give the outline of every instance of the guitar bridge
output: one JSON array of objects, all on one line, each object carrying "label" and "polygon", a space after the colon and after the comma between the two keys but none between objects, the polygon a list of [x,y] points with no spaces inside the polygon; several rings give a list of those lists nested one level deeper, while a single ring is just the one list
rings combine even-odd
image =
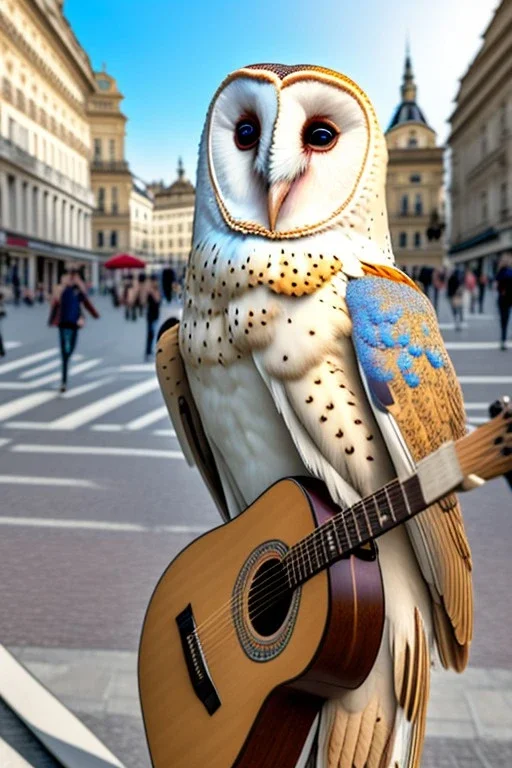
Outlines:
[{"label": "guitar bridge", "polygon": [[221,702],[212,680],[197,631],[191,603],[176,617],[178,629],[191,683],[196,695],[203,704],[209,714],[213,715],[221,705]]}]

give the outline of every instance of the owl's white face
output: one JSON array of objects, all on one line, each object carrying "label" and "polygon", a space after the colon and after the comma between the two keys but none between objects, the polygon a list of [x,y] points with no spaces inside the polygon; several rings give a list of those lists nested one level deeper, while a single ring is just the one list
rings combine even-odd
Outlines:
[{"label": "owl's white face", "polygon": [[274,238],[300,237],[327,227],[360,196],[371,174],[372,153],[370,149],[380,131],[370,103],[362,91],[347,78],[321,69],[261,66],[237,71],[221,86],[213,101],[207,126],[207,150],[210,179],[219,208],[227,225],[235,230]]}]

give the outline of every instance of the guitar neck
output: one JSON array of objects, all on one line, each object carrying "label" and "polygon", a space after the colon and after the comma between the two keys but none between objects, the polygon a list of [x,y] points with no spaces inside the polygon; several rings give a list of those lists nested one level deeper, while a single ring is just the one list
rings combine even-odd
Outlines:
[{"label": "guitar neck", "polygon": [[509,408],[486,424],[456,442],[445,443],[436,451],[420,461],[414,474],[402,481],[395,479],[349,508],[341,511],[291,548],[284,559],[291,588],[298,586],[314,575],[356,549],[410,519],[461,486],[464,478],[471,474],[476,474],[487,480],[509,471],[512,467],[512,412]]}]

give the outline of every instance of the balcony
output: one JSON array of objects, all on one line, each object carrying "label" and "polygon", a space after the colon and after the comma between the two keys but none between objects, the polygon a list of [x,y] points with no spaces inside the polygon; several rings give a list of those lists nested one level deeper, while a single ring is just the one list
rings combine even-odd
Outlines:
[{"label": "balcony", "polygon": [[124,161],[108,161],[97,159],[93,159],[91,166],[92,171],[109,172],[129,172],[129,167],[128,162]]},{"label": "balcony", "polygon": [[9,140],[0,136],[0,157],[27,172],[38,178],[42,181],[77,199],[83,204],[91,208],[94,203],[94,198],[91,190],[79,184],[68,177],[40,160]]}]

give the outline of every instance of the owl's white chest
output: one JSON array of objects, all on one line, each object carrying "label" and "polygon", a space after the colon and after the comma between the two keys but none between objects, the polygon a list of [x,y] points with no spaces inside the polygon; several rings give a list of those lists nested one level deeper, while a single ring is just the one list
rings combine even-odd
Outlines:
[{"label": "owl's white chest", "polygon": [[253,501],[272,484],[283,477],[307,473],[281,417],[276,409],[271,397],[251,358],[246,357],[229,366],[205,366],[197,368],[189,368],[187,372],[194,399],[200,413],[205,431],[214,448],[221,456],[230,476],[234,479],[246,505]]}]

